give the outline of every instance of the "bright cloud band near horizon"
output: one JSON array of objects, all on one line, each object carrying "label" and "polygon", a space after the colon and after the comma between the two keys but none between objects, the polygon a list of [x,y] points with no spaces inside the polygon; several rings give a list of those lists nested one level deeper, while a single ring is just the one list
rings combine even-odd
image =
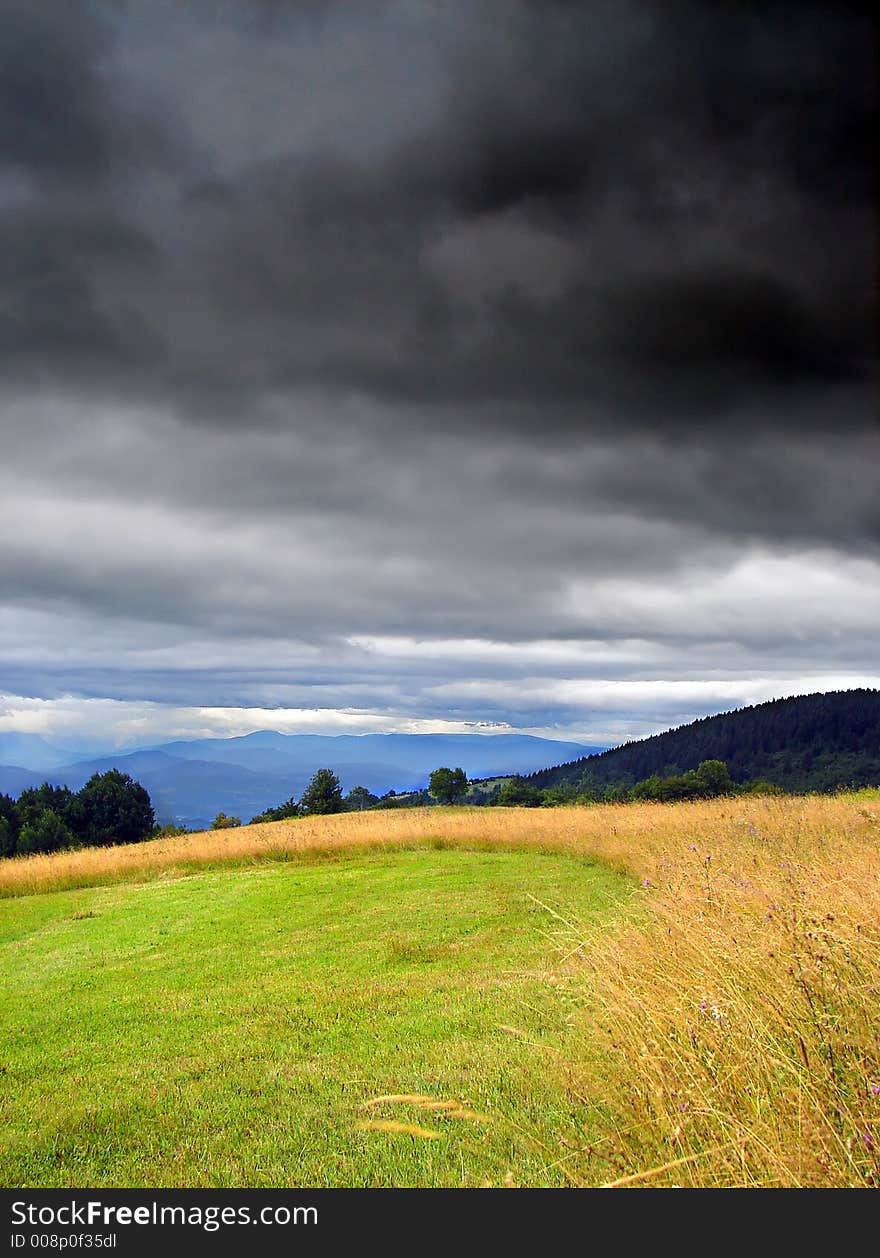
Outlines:
[{"label": "bright cloud band near horizon", "polygon": [[698,717],[766,701],[811,693],[861,688],[880,689],[880,674],[873,676],[839,675],[781,679],[761,677],[739,682],[617,681],[551,682],[552,695],[546,695],[547,682],[527,677],[520,682],[531,696],[570,707],[571,712],[590,713],[548,726],[513,726],[506,722],[406,716],[371,711],[266,707],[180,707],[168,704],[62,696],[48,700],[0,694],[0,732],[34,733],[52,738],[60,745],[124,750],[172,740],[239,736],[265,729],[287,734],[460,733],[487,736],[514,731],[552,739],[582,742],[586,745],[614,745],[681,725]]}]

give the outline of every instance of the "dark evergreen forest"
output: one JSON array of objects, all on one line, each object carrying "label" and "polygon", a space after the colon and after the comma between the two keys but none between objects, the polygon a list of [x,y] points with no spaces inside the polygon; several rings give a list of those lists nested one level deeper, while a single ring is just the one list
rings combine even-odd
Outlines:
[{"label": "dark evergreen forest", "polygon": [[705,760],[724,761],[735,784],[743,784],[758,779],[792,792],[824,791],[880,784],[880,690],[859,689],[780,699],[701,719],[669,731],[529,775],[524,781],[539,790],[570,783],[579,789],[618,786],[628,789],[652,776],[670,777],[695,769]]}]

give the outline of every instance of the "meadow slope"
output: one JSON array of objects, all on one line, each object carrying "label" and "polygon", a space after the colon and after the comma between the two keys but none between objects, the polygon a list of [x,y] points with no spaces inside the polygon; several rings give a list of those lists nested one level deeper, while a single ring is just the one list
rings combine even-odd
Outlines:
[{"label": "meadow slope", "polygon": [[609,923],[632,892],[619,875],[570,857],[527,853],[411,852],[360,856],[342,862],[208,870],[182,879],[45,894],[0,904],[0,1060],[3,1076],[0,1182],[6,1186],[473,1186],[505,1179],[553,1187],[567,1182],[557,1154],[562,1140],[575,1147],[589,1137],[589,1122],[554,1068],[572,1031],[552,970],[551,916],[534,897],[574,907]]},{"label": "meadow slope", "polygon": [[[522,865],[524,900],[543,916],[521,921],[541,944],[538,986],[524,1002],[540,1011],[542,1035],[523,1032],[511,1007],[509,1019],[515,1061],[552,1082],[550,1109],[566,1118],[548,1127],[533,1103],[504,1111],[540,1158],[519,1162],[510,1182],[641,1185],[877,1186],[880,1127],[880,801],[875,791],[832,797],[737,798],[672,805],[645,804],[535,810],[437,809],[305,819],[121,847],[11,860],[0,864],[0,893],[7,922],[74,895],[122,895],[134,913],[150,887],[169,895],[206,877],[238,880],[322,873],[332,887],[342,871],[378,861],[391,871],[402,861],[413,875],[485,852]],[[632,889],[626,908],[599,914],[584,882],[578,895],[558,895],[558,874],[536,881],[530,863],[554,853],[583,876],[601,871]],[[419,1127],[419,1108],[451,1099],[423,1080],[425,1097],[401,1122],[392,1106],[375,1117],[387,1139],[434,1147],[436,1140],[393,1128]],[[407,939],[407,912],[389,888],[374,923]],[[435,959],[434,980],[455,983],[461,959],[455,951]],[[475,1182],[475,1162],[464,1175],[444,1172],[428,1182]],[[503,1156],[487,1167],[486,1180],[496,1183]],[[349,1163],[350,1182],[423,1182],[379,1178],[359,1180]],[[56,953],[63,971],[67,944]],[[430,944],[419,936],[414,956]],[[489,932],[504,931],[504,914]]]}]

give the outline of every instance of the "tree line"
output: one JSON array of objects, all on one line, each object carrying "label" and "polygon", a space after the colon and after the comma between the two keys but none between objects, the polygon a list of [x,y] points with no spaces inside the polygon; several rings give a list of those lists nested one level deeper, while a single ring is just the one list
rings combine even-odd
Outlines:
[{"label": "tree line", "polygon": [[[526,777],[519,775],[497,781],[469,781],[461,767],[442,766],[430,773],[428,789],[402,793],[389,792],[380,798],[359,785],[343,796],[338,777],[329,769],[321,769],[315,775],[300,800],[291,799],[252,818],[251,823],[278,821],[298,817],[370,809],[407,808],[466,802],[470,805],[542,807],[645,800],[666,801],[707,798],[736,793],[779,793],[779,788],[765,780],[754,780],[744,784],[734,784],[725,762],[716,759],[701,762],[697,769],[667,776],[654,775],[631,786],[615,783],[605,786],[586,771],[577,782],[565,781],[540,789]],[[242,825],[241,818],[219,813],[213,824],[216,829]]]},{"label": "tree line", "polygon": [[156,831],[156,821],[150,797],[144,787],[126,774],[114,769],[101,774],[94,774],[77,793],[64,786],[43,785],[24,789],[16,800],[0,793],[0,857],[52,852],[67,848],[137,842],[149,837]]},{"label": "tree line", "polygon": [[[250,824],[371,809],[404,808],[465,802],[478,806],[535,807],[643,801],[667,802],[746,793],[777,794],[783,789],[771,780],[756,778],[736,783],[725,760],[714,758],[701,761],[696,769],[663,774],[653,773],[638,781],[605,781],[586,766],[576,779],[568,775],[544,787],[536,784],[542,775],[516,775],[505,779],[470,782],[461,767],[440,766],[430,774],[428,789],[378,796],[358,785],[344,794],[338,776],[329,767],[317,770],[299,800],[294,797],[251,818]],[[138,842],[149,838],[187,833],[185,826],[158,827],[147,790],[128,775],[115,769],[93,776],[78,792],[48,783],[24,790],[17,800],[0,793],[0,857],[53,852],[68,848]],[[242,818],[219,812],[211,825],[218,830],[242,825]],[[579,763],[589,766],[596,756]]]},{"label": "tree line", "polygon": [[604,784],[588,772],[584,772],[576,781],[564,780],[540,789],[528,777],[517,776],[495,785],[479,799],[479,784],[475,784],[476,792],[468,801],[493,806],[549,807],[576,804],[618,803],[643,801],[670,802],[681,800],[713,798],[726,795],[749,793],[778,794],[781,789],[768,781],[757,779],[741,784],[734,783],[724,761],[708,760],[700,763],[697,769],[665,776],[655,774],[630,786],[623,783]]},{"label": "tree line", "polygon": [[780,699],[701,719],[669,731],[526,776],[529,783],[539,790],[567,783],[578,785],[587,773],[594,790],[612,787],[628,790],[653,777],[676,777],[704,761],[724,760],[734,784],[743,785],[759,778],[791,793],[835,791],[844,787],[872,786],[880,782],[880,690],[858,689]]},{"label": "tree line", "polygon": [[[23,790],[17,800],[0,792],[0,857],[47,853],[74,848],[138,842],[148,839],[188,833],[186,827],[174,825],[158,826],[148,791],[127,774],[114,769],[92,776],[78,792],[48,783]],[[457,801],[468,789],[468,780],[461,769],[441,768],[431,775],[430,790],[401,794],[390,791],[380,797],[359,784],[344,794],[338,777],[329,767],[317,770],[299,800],[294,797],[251,818],[251,824],[299,817]],[[219,811],[212,824],[213,830],[241,826],[242,818]]]},{"label": "tree line", "polygon": [[[361,785],[354,786],[344,796],[339,778],[332,769],[322,768],[316,771],[299,800],[293,797],[252,817],[250,824],[279,821],[299,817],[391,808],[417,806],[441,802],[454,804],[466,794],[469,784],[462,768],[441,767],[431,773],[428,789],[400,794],[390,790],[383,796],[378,796]],[[223,829],[242,825],[242,818],[221,813],[217,814],[212,824],[212,829]]]}]

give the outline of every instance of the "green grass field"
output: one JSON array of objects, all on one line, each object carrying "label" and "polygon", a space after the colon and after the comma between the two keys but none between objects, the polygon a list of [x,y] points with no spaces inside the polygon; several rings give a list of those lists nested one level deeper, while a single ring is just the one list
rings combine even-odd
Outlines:
[{"label": "green grass field", "polygon": [[[4,1186],[473,1186],[485,1184],[565,1185],[567,1153],[591,1142],[590,1108],[569,1094],[564,1065],[577,1032],[578,984],[561,968],[554,910],[589,922],[617,921],[627,910],[633,884],[607,867],[565,854],[425,850],[353,856],[336,861],[208,870],[188,877],[25,896],[0,902],[0,1183]],[[449,1102],[445,1110],[412,1100],[368,1103],[390,1093]]]}]

